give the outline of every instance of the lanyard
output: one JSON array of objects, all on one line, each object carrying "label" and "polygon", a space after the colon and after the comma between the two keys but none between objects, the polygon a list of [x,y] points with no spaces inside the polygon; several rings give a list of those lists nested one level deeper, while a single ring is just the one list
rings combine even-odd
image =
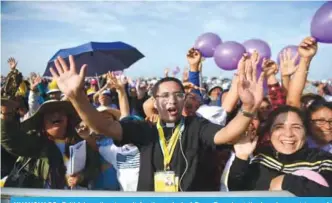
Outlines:
[{"label": "lanyard", "polygon": [[168,170],[176,145],[180,135],[180,130],[182,130],[183,122],[183,120],[181,120],[180,124],[177,125],[174,131],[168,144],[166,144],[166,141],[163,128],[160,123],[160,120],[158,120],[157,125],[157,131],[158,129],[160,143],[164,158],[164,170]]}]

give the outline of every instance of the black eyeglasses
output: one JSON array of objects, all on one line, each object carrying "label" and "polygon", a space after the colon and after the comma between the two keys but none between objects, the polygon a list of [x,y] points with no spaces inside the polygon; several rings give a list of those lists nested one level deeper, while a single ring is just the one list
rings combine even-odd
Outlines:
[{"label": "black eyeglasses", "polygon": [[332,120],[318,119],[314,119],[316,120],[311,120],[311,121],[320,126],[325,126],[323,125],[330,124],[328,125],[332,126]]},{"label": "black eyeglasses", "polygon": [[156,95],[156,98],[160,98],[164,100],[169,100],[171,97],[172,96],[176,98],[178,100],[182,100],[184,99],[186,94],[182,92],[171,93],[165,92],[167,93],[163,93],[159,95]]}]

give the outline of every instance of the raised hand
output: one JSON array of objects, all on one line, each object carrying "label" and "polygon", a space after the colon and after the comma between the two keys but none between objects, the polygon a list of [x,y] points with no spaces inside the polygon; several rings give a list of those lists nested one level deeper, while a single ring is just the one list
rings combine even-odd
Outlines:
[{"label": "raised hand", "polygon": [[312,37],[306,37],[300,44],[298,48],[298,52],[301,57],[307,59],[311,60],[315,55],[317,52],[318,47],[317,44],[316,40]]},{"label": "raised hand", "polygon": [[283,53],[281,53],[279,57],[280,61],[280,67],[281,75],[284,76],[290,76],[294,74],[298,67],[299,66],[295,65],[296,61],[299,56],[298,52],[293,58],[291,55],[291,49],[286,49],[288,50],[284,50]]},{"label": "raised hand", "polygon": [[8,62],[10,69],[13,69],[11,70],[16,69],[17,64],[18,62],[14,59],[16,58],[10,57],[7,62]]},{"label": "raised hand", "polygon": [[138,79],[136,83],[136,87],[137,97],[138,99],[142,99],[148,91],[148,87],[145,82],[145,84],[142,84],[140,79]]},{"label": "raised hand", "polygon": [[192,48],[188,51],[187,55],[187,59],[189,64],[192,65],[197,65],[201,62],[202,58],[202,57],[201,53],[197,50],[193,48]]},{"label": "raised hand", "polygon": [[240,99],[242,102],[242,106],[243,110],[250,112],[253,112],[257,110],[261,103],[263,98],[263,88],[264,72],[262,72],[258,80],[257,81],[256,70],[253,70],[252,64],[250,59],[249,59],[245,56],[244,55],[241,59],[240,64],[246,64],[243,66],[244,65],[239,65],[239,75],[238,92]]},{"label": "raised hand", "polygon": [[272,60],[263,58],[265,59],[263,59],[262,68],[265,74],[265,78],[266,76],[267,78],[273,75],[276,75],[278,72],[278,65]]},{"label": "raised hand", "polygon": [[56,72],[53,68],[53,67],[49,69],[55,81],[56,81],[59,88],[69,99],[76,96],[80,91],[83,91],[85,75],[86,73],[86,69],[87,65],[86,64],[82,66],[80,71],[78,74],[73,56],[69,55],[69,68],[63,58],[59,57],[55,60],[55,66],[57,70]]},{"label": "raised hand", "polygon": [[164,73],[164,77],[169,77],[169,68],[165,68]]},{"label": "raised hand", "polygon": [[33,78],[30,78],[30,81],[31,87],[29,88],[33,91],[35,91],[38,85],[42,82],[42,78],[40,76],[36,76],[33,80]]},{"label": "raised hand", "polygon": [[257,136],[253,134],[245,133],[238,141],[234,146],[235,153],[237,157],[243,160],[247,160],[254,151],[256,147],[258,139],[258,136]]},{"label": "raised hand", "polygon": [[88,139],[91,133],[90,134],[90,129],[83,123],[85,122],[81,122],[76,128],[76,131],[79,136],[83,139],[85,140]]},{"label": "raised hand", "polygon": [[122,90],[124,89],[124,85],[125,85],[120,79],[116,78],[115,74],[112,72],[108,72],[107,75],[107,84],[109,88],[115,88],[117,90]]},{"label": "raised hand", "polygon": [[187,68],[185,68],[183,72],[183,77],[182,78],[183,82],[187,82],[189,79],[189,69]]},{"label": "raised hand", "polygon": [[145,120],[146,121],[150,122],[150,123],[154,124],[158,122],[159,116],[158,114],[153,114],[151,115],[146,117]]},{"label": "raised hand", "polygon": [[261,58],[260,57],[259,53],[255,50],[254,51],[251,56],[250,58],[252,65],[251,63],[253,70],[253,72],[254,70],[256,75],[257,67]]}]

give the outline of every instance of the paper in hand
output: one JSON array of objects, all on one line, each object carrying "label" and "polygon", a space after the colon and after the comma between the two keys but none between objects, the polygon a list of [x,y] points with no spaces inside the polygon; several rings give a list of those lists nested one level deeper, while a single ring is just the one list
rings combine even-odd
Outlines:
[{"label": "paper in hand", "polygon": [[77,173],[82,171],[85,167],[86,161],[86,142],[85,140],[69,147],[70,156],[67,170],[67,174],[69,175],[73,175]]}]

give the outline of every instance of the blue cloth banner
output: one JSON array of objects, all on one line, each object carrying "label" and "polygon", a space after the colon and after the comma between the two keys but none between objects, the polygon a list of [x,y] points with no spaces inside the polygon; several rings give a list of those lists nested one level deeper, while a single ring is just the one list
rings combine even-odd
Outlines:
[{"label": "blue cloth banner", "polygon": [[332,198],[330,197],[323,198],[317,197],[310,198],[284,197],[62,197],[64,198],[58,197],[12,197],[10,202],[13,203],[332,203]]}]

